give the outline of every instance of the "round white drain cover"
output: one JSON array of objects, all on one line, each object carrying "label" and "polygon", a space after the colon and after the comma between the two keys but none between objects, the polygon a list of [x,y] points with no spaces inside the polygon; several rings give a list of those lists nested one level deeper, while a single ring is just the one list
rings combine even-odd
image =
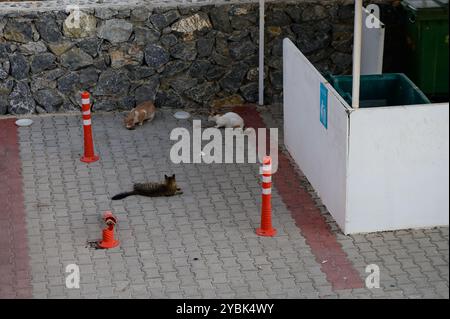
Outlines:
[{"label": "round white drain cover", "polygon": [[180,119],[181,120],[190,118],[190,114],[187,112],[183,111],[179,111],[175,113],[174,116],[176,119]]},{"label": "round white drain cover", "polygon": [[26,127],[24,126],[29,126],[34,122],[30,119],[20,119],[15,122],[15,123],[17,126]]}]

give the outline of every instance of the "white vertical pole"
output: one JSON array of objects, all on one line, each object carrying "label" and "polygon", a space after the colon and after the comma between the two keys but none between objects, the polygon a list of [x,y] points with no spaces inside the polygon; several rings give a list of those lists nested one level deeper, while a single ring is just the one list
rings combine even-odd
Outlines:
[{"label": "white vertical pole", "polygon": [[260,0],[260,8],[259,39],[259,105],[264,105],[264,43],[265,21],[265,2],[264,0]]},{"label": "white vertical pole", "polygon": [[354,32],[354,36],[353,59],[353,78],[352,101],[352,107],[356,109],[359,108],[360,92],[361,61],[362,41],[362,13],[363,5],[362,0],[355,0],[355,9]]}]

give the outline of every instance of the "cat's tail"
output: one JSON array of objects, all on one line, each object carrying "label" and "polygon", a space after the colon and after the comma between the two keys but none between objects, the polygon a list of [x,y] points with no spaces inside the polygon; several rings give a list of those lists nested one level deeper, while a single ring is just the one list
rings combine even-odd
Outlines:
[{"label": "cat's tail", "polygon": [[112,197],[112,200],[120,200],[125,198],[129,196],[136,195],[137,195],[137,192],[135,191],[129,191],[131,192],[126,192],[120,193]]}]

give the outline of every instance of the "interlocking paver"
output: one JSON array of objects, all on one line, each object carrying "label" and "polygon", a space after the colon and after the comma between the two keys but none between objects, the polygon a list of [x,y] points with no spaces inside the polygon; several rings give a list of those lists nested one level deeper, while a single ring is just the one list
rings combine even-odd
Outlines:
[{"label": "interlocking paver", "polygon": [[[192,122],[174,120],[169,110],[161,110],[156,120],[134,131],[127,131],[122,127],[121,114],[95,114],[93,120],[97,151],[101,156],[101,161],[87,165],[77,159],[82,151],[82,131],[78,116],[36,117],[33,126],[19,130],[24,201],[27,224],[28,250],[33,297],[38,298],[325,298],[448,298],[448,227],[432,229],[399,231],[347,236],[342,234],[312,188],[302,176],[303,196],[312,198],[310,206],[317,208],[348,260],[364,281],[366,264],[377,263],[381,271],[381,289],[335,290],[324,271],[330,261],[326,258],[318,259],[310,242],[299,229],[279,190],[273,188],[273,224],[279,230],[275,238],[260,238],[253,233],[260,221],[260,189],[257,164],[176,165],[170,162],[169,153],[172,143],[169,139],[169,131],[179,125],[191,129]],[[114,203],[109,200],[112,195],[130,188],[133,182],[158,180],[166,173],[177,173],[177,179],[184,192],[183,196],[168,198],[131,197]],[[95,250],[86,245],[87,241],[100,239],[102,224],[100,216],[104,210],[112,210],[118,218],[117,235],[122,244],[113,250]],[[65,284],[65,266],[71,263],[79,264],[81,273],[81,289],[66,289]],[[260,113],[268,126],[282,128],[282,114],[278,108],[261,108]]]},{"label": "interlocking paver", "polygon": [[[349,236],[344,236],[337,234],[338,241],[356,267],[359,263],[357,260],[365,259],[364,265],[373,262],[378,263],[381,269],[381,281],[382,289],[374,289],[370,290],[368,295],[366,292],[339,292],[340,295],[348,298],[352,297],[375,298],[381,296],[388,298],[404,298],[409,296],[403,291],[387,291],[396,288],[389,287],[389,282],[395,280],[399,283],[409,284],[414,283],[414,278],[410,278],[411,274],[402,269],[400,260],[405,259],[409,266],[419,266],[420,261],[427,262],[424,258],[429,258],[429,256],[436,256],[444,261],[448,269],[448,227],[442,227],[433,229],[406,230],[391,232],[385,232],[374,234],[360,234]],[[279,127],[282,131],[282,113],[278,111],[279,108],[266,109],[260,112],[268,125]],[[434,286],[430,277],[437,281],[439,277],[438,266],[434,266],[434,272],[426,272],[422,271],[422,276],[427,276],[430,287]],[[419,295],[425,298],[438,298],[439,296],[430,289],[423,291],[416,289],[413,296]],[[433,239],[441,244],[445,251],[440,252],[428,243],[433,243]],[[331,223],[331,228],[336,229],[334,223],[327,212],[320,210],[326,215],[328,223]],[[362,276],[366,275],[364,274],[365,266],[358,268]],[[443,279],[443,286],[448,286],[448,279]],[[320,205],[320,201],[316,201],[316,205]],[[429,264],[423,264],[425,268]],[[311,193],[314,190],[308,189]],[[376,259],[381,257],[381,261]],[[448,296],[448,288],[446,292]],[[411,270],[409,272],[415,272]]]}]

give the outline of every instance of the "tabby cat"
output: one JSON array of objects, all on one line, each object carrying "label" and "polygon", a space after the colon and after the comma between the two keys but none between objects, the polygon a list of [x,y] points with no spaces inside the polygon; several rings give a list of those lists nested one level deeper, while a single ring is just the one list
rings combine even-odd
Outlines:
[{"label": "tabby cat", "polygon": [[164,175],[165,179],[164,183],[140,183],[134,184],[133,190],[129,192],[120,193],[111,198],[113,200],[118,200],[123,199],[129,196],[138,195],[150,197],[167,196],[172,196],[177,195],[183,193],[176,183],[175,174],[171,176]]}]

